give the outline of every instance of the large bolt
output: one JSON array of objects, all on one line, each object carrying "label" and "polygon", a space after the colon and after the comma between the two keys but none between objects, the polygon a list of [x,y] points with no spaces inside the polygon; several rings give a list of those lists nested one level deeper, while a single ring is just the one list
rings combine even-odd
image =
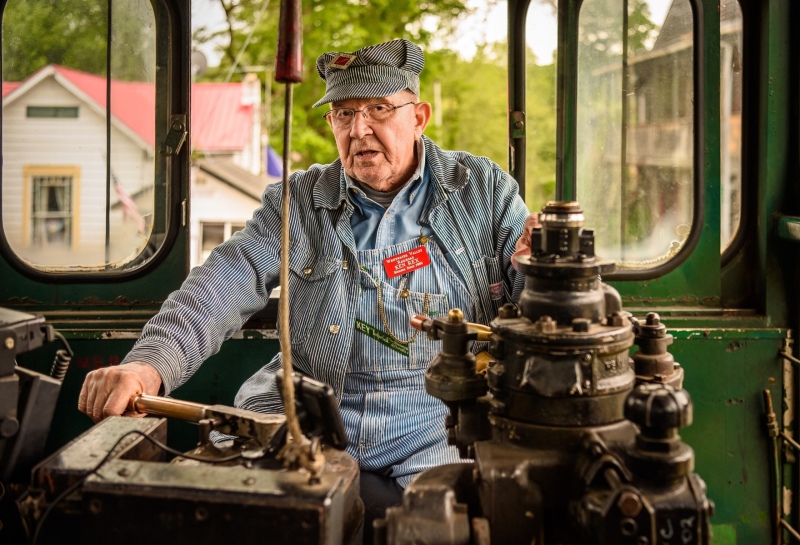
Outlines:
[{"label": "large bolt", "polygon": [[547,315],[542,315],[539,319],[536,324],[541,332],[548,333],[552,333],[556,331],[557,326],[557,322]]},{"label": "large bolt", "polygon": [[578,332],[583,333],[588,332],[591,324],[591,320],[584,318],[576,318],[572,320],[572,326],[573,332]]},{"label": "large bolt", "polygon": [[651,312],[647,314],[646,319],[646,324],[650,326],[658,326],[660,323],[660,317],[657,313],[653,312]]},{"label": "large bolt", "polygon": [[519,312],[516,306],[510,303],[505,303],[499,310],[498,316],[502,319],[511,319],[519,317]]},{"label": "large bolt", "polygon": [[625,317],[622,312],[617,311],[607,316],[607,325],[615,327],[622,327],[625,323]]},{"label": "large bolt", "polygon": [[620,496],[617,503],[617,506],[622,514],[627,517],[635,518],[641,510],[642,505],[639,497],[636,493],[628,491],[623,491]]},{"label": "large bolt", "polygon": [[463,320],[463,313],[459,308],[454,308],[449,311],[448,316],[448,323],[461,323]]}]

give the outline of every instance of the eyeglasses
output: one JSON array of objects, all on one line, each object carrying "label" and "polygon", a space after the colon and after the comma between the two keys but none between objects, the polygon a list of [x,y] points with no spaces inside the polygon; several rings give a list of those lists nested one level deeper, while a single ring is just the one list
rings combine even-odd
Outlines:
[{"label": "eyeglasses", "polygon": [[394,111],[405,106],[417,103],[409,102],[398,106],[388,103],[371,104],[360,110],[348,108],[335,108],[328,111],[322,116],[329,120],[335,128],[349,128],[354,122],[356,113],[361,112],[366,121],[379,123],[385,121],[392,115]]}]

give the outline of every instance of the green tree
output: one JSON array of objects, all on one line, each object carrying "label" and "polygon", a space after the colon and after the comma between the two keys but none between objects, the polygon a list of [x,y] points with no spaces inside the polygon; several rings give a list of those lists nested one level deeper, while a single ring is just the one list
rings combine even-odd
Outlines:
[{"label": "green tree", "polygon": [[[556,127],[557,123],[556,106],[556,62],[542,66],[529,61],[526,67],[526,182],[525,200],[531,211],[540,211],[546,202],[555,198],[556,173]],[[528,55],[529,60],[535,58],[532,51]]]},{"label": "green tree", "polygon": [[[55,64],[99,75],[107,75],[108,0],[10,0],[5,7],[2,24],[3,81],[21,81],[48,64]],[[111,73],[115,79],[135,81],[150,81],[155,71],[155,39],[153,34],[155,27],[152,7],[148,0],[131,0],[114,4],[112,15],[112,56]]]},{"label": "green tree", "polygon": [[[324,109],[310,107],[324,93],[325,83],[318,77],[314,62],[317,56],[326,51],[351,51],[370,44],[397,38],[407,38],[427,49],[433,38],[445,36],[454,30],[462,19],[470,13],[465,0],[418,1],[413,0],[313,0],[303,3],[303,25],[304,79],[301,85],[294,85],[293,132],[292,144],[296,166],[304,167],[316,162],[329,162],[337,157],[336,147],[322,114]],[[211,33],[205,28],[196,29],[194,36],[196,42],[222,39],[221,51],[223,55],[220,65],[211,69],[202,77],[204,81],[238,80],[242,78],[241,67],[274,65],[277,40],[280,3],[274,0],[267,4],[260,0],[219,0],[227,18],[227,28],[217,33]],[[269,136],[274,149],[282,150],[284,85],[272,84]],[[425,83],[436,76],[430,66],[426,66],[423,77]],[[423,87],[423,93],[430,93],[430,87]],[[230,71],[235,62],[238,69]]]}]

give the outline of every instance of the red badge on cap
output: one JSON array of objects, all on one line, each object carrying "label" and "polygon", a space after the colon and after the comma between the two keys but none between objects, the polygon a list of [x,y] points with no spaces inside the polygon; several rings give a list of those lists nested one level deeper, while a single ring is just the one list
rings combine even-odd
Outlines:
[{"label": "red badge on cap", "polygon": [[420,246],[411,250],[383,259],[383,263],[389,279],[408,273],[426,266],[430,264],[430,259],[424,246]]},{"label": "red badge on cap", "polygon": [[343,53],[339,53],[329,64],[330,67],[335,68],[342,69],[346,69],[357,57],[354,55]]}]

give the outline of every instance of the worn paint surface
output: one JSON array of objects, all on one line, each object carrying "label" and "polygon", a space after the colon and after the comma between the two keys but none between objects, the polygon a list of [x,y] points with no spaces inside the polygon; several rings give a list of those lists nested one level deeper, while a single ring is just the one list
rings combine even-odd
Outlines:
[{"label": "worn paint surface", "polygon": [[716,526],[714,543],[749,544],[770,542],[771,499],[772,495],[767,436],[764,423],[763,390],[770,390],[776,407],[781,407],[783,398],[784,362],[778,353],[787,334],[785,330],[776,329],[754,330],[732,328],[724,330],[704,329],[669,329],[676,339],[669,350],[686,371],[685,387],[692,397],[694,408],[694,423],[680,432],[682,437],[696,452],[696,472],[706,481],[709,496],[717,506],[712,522]]}]

